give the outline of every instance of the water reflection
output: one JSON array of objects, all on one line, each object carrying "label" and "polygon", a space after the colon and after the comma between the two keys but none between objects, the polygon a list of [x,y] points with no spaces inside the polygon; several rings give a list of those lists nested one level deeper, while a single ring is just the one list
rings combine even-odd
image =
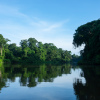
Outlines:
[{"label": "water reflection", "polygon": [[74,89],[75,93],[76,97],[77,95],[77,100],[100,100],[100,67],[98,66],[93,66],[95,67],[91,66],[93,67],[89,66],[90,67],[86,66],[82,66],[81,68],[83,72],[80,73],[81,77],[84,77],[86,81],[86,83],[81,83],[83,82],[79,79],[76,79],[74,83],[73,84]]},{"label": "water reflection", "polygon": [[8,82],[15,82],[17,76],[18,78],[19,76],[19,80],[20,86],[34,87],[38,84],[42,82],[53,82],[54,78],[58,77],[56,76],[61,76],[63,74],[70,74],[71,70],[71,65],[69,64],[60,66],[42,65],[38,66],[28,65],[1,65],[0,68],[0,90],[4,87],[8,87],[8,85],[9,87]]},{"label": "water reflection", "polygon": [[[22,98],[23,100],[27,97],[27,99],[25,100],[29,100],[29,97],[33,100],[33,98],[37,99],[38,97],[43,100],[48,100],[44,98],[45,96],[45,94],[49,96],[49,97],[53,97],[58,100],[80,100],[100,100],[100,78],[100,67],[92,67],[84,66],[80,68],[81,67],[76,66],[72,66],[69,64],[65,65],[56,66],[50,65],[42,65],[38,66],[30,65],[0,65],[0,92],[2,89],[3,93],[0,93],[0,98],[3,99],[5,98],[5,94],[10,100],[12,93],[14,96],[12,97],[13,99],[18,98]],[[15,94],[11,91],[14,89],[16,89],[16,90]],[[30,88],[28,91],[27,88],[29,87],[36,87],[34,88]],[[7,88],[8,92],[4,89],[2,88]],[[16,98],[16,93],[20,96],[17,96]],[[33,95],[32,93],[34,92],[35,94]],[[8,88],[8,87],[12,87],[13,88]],[[49,83],[51,82],[52,84]],[[13,85],[11,84],[14,83]],[[24,87],[26,88],[21,88]],[[26,89],[26,93],[25,91]],[[41,94],[42,92],[43,94]],[[44,94],[44,97],[43,96]],[[25,98],[24,97],[25,95]]]}]

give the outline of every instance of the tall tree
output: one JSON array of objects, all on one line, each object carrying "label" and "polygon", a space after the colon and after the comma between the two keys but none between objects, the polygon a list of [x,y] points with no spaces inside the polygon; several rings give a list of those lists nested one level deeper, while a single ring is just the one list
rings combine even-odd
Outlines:
[{"label": "tall tree", "polygon": [[34,38],[29,38],[28,41],[28,45],[31,50],[32,50],[36,47],[37,43],[37,40]]},{"label": "tall tree", "polygon": [[76,47],[78,47],[82,45],[83,44],[85,44],[85,46],[83,50],[81,52],[82,57],[83,55],[83,60],[88,63],[98,63],[99,65],[100,61],[100,19],[98,20],[96,20],[85,24],[77,28],[75,35],[74,33],[73,45]]},{"label": "tall tree", "polygon": [[2,53],[4,45],[9,41],[11,40],[5,39],[2,35],[1,33],[0,36],[0,49],[1,57],[3,53]]},{"label": "tall tree", "polygon": [[23,51],[27,46],[28,48],[28,42],[26,38],[25,40],[21,40],[20,44],[22,48]]}]

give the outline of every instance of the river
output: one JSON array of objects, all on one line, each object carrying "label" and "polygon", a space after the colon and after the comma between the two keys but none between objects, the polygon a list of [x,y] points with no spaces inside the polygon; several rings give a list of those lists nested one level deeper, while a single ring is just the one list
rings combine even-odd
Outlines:
[{"label": "river", "polygon": [[76,66],[68,64],[62,65],[44,65],[46,64],[40,65],[21,65],[15,64],[17,65],[3,64],[5,65],[0,65],[0,100],[100,100],[100,67],[98,66]]}]

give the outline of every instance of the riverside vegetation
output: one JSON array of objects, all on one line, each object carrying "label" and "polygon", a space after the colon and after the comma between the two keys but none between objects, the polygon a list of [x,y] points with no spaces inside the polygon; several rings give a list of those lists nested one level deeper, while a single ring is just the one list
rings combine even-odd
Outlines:
[{"label": "riverside vegetation", "polygon": [[38,42],[35,38],[30,38],[27,40],[28,39],[21,40],[20,45],[21,46],[17,46],[16,43],[9,44],[6,42],[10,41],[9,39],[5,39],[2,35],[1,33],[0,36],[0,62],[11,63],[32,63],[36,64],[40,63],[38,64],[43,63],[64,63],[69,62],[73,59],[74,62],[75,58],[79,59],[77,58],[80,57],[74,54],[75,55],[71,55],[71,51],[63,50],[61,48],[57,48],[53,43],[47,43],[43,44],[42,42]]},{"label": "riverside vegetation", "polygon": [[73,37],[73,45],[76,47],[78,47],[84,44],[85,45],[83,50],[80,51],[80,57],[76,55],[75,54],[71,55],[71,51],[65,50],[61,49],[63,48],[58,48],[52,43],[47,43],[43,44],[42,42],[38,42],[35,38],[30,38],[27,40],[28,39],[21,40],[20,45],[21,46],[17,46],[16,43],[9,44],[6,42],[10,41],[9,39],[5,39],[1,33],[0,36],[0,62],[13,63],[32,63],[36,64],[41,63],[60,63],[75,62],[79,61],[79,64],[100,64],[100,19],[93,21],[80,26],[80,27],[77,28],[76,32]]},{"label": "riverside vegetation", "polygon": [[90,64],[99,65],[100,63],[100,19],[96,20],[95,20],[91,22],[85,23],[87,24],[81,25],[81,26],[77,28],[75,35],[74,33],[73,45],[76,47],[78,47],[84,44],[85,45],[84,49],[80,51],[80,53],[82,57],[82,60],[78,63],[81,64]]}]

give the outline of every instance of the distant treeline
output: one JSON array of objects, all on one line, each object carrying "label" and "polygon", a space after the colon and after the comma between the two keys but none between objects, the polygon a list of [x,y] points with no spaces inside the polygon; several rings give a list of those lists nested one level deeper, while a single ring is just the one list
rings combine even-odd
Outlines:
[{"label": "distant treeline", "polygon": [[80,51],[80,53],[83,59],[81,59],[83,60],[78,63],[81,64],[100,64],[100,18],[99,20],[95,20],[93,21],[80,26],[81,27],[78,27],[75,34],[74,33],[73,45],[76,47],[78,47],[82,45],[83,44],[85,45],[84,49]]},{"label": "distant treeline", "polygon": [[72,60],[75,61],[75,57],[76,58],[80,57],[74,54],[75,55],[71,55],[71,51],[63,50],[61,48],[57,48],[53,43],[47,43],[43,44],[42,42],[38,42],[35,38],[31,38],[22,40],[21,39],[20,46],[17,46],[16,43],[9,44],[6,42],[10,41],[9,39],[5,39],[2,35],[1,33],[0,36],[0,62],[13,63],[36,63],[36,64],[45,62],[48,63],[52,62],[55,63],[66,63],[72,61]]}]

